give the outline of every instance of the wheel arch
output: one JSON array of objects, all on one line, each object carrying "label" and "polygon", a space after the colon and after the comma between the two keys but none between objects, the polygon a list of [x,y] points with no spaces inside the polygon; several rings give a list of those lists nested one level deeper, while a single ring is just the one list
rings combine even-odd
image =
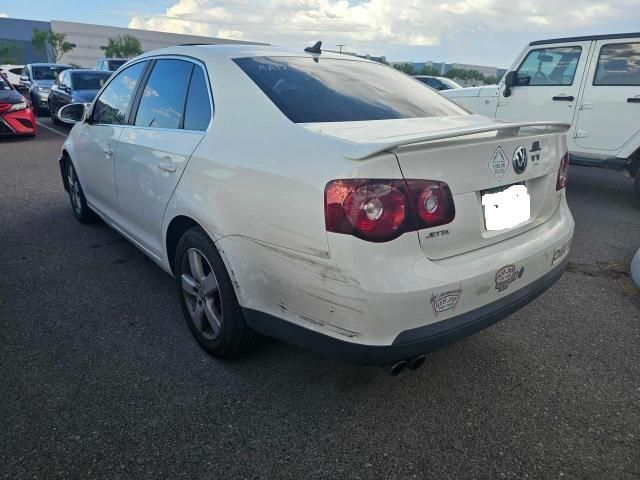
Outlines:
[{"label": "wheel arch", "polygon": [[65,173],[65,168],[67,162],[71,161],[71,157],[68,152],[67,148],[63,148],[59,159],[59,163],[60,171],[64,188],[65,191],[69,192],[69,187],[67,179],[67,175]]},{"label": "wheel arch", "polygon": [[190,216],[183,214],[178,214],[172,218],[167,227],[165,235],[165,239],[166,259],[171,272],[175,277],[175,256],[178,243],[183,234],[191,228],[196,227],[200,228],[208,235],[222,259],[237,295],[240,295],[238,282],[233,268],[226,252],[221,249],[219,243],[202,224]]},{"label": "wheel arch", "polygon": [[178,215],[171,219],[171,220],[167,227],[165,238],[165,244],[167,259],[171,271],[175,276],[175,256],[178,243],[184,233],[191,228],[196,227],[204,228],[192,218],[185,215]]}]

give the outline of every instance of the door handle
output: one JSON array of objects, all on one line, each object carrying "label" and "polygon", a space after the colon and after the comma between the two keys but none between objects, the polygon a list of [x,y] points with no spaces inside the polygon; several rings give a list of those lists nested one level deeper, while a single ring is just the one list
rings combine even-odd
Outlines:
[{"label": "door handle", "polygon": [[113,156],[113,151],[112,149],[108,147],[104,147],[103,150],[106,156],[111,157],[109,156]]},{"label": "door handle", "polygon": [[555,101],[570,101],[570,102],[574,100],[574,96],[558,95],[560,96],[556,96],[552,97],[552,100]]},{"label": "door handle", "polygon": [[632,97],[627,99],[627,102],[630,103],[640,103],[640,96],[636,96],[638,97]]},{"label": "door handle", "polygon": [[170,172],[175,172],[177,167],[176,166],[173,162],[165,160],[160,160],[158,163],[158,168],[165,171]]}]

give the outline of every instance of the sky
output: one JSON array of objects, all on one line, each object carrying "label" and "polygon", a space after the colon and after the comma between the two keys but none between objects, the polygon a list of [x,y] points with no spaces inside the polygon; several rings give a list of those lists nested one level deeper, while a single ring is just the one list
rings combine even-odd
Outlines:
[{"label": "sky", "polygon": [[0,0],[0,16],[48,21],[52,19],[256,41],[302,48],[322,39],[324,49],[337,49],[336,44],[346,44],[345,50],[385,57],[391,61],[441,61],[494,66],[508,68],[527,42],[540,39],[589,34],[618,33],[640,31],[640,0],[318,0],[58,0]]}]

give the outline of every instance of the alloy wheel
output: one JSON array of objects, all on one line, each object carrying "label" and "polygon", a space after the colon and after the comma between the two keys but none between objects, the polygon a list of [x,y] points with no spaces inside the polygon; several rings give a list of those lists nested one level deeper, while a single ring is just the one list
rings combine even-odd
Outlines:
[{"label": "alloy wheel", "polygon": [[220,291],[218,281],[209,262],[202,252],[194,248],[189,248],[183,256],[181,272],[181,284],[184,297],[190,317],[197,331],[208,340],[212,340],[220,336],[222,325],[222,307]]},{"label": "alloy wheel", "polygon": [[67,180],[71,202],[74,210],[78,215],[82,215],[82,204],[80,195],[81,195],[80,185],[76,174],[73,165],[69,163],[67,171]]}]

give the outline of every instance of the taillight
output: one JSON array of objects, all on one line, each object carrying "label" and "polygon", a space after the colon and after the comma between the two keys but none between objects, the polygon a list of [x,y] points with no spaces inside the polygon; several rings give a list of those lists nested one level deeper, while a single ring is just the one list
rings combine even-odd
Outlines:
[{"label": "taillight", "polygon": [[368,241],[383,242],[392,240],[407,232],[433,227],[451,222],[456,214],[450,189],[445,183],[427,180],[356,179],[330,180],[325,189],[325,218],[327,231],[352,235]]},{"label": "taillight", "polygon": [[569,160],[569,156],[568,152],[562,157],[557,177],[556,190],[558,191],[566,187],[568,178]]}]

